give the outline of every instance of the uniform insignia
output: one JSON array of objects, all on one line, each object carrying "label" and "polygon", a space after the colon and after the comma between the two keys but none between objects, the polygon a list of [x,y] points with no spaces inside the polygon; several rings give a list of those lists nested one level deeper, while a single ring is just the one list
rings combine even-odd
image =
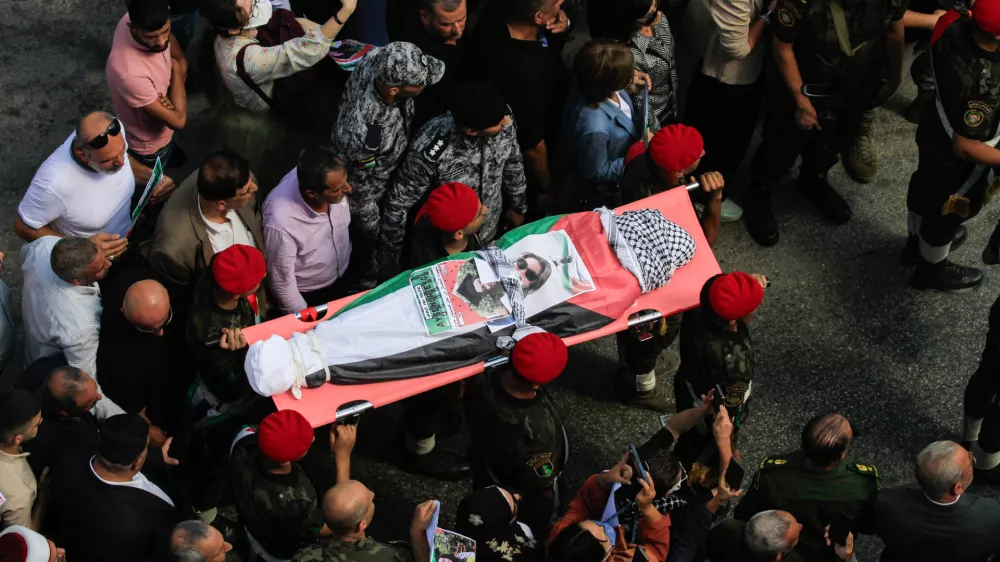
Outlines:
[{"label": "uniform insignia", "polygon": [[977,127],[981,125],[984,120],[984,114],[982,110],[973,108],[966,111],[964,115],[964,122],[967,126],[972,127]]},{"label": "uniform insignia", "polygon": [[550,478],[554,473],[554,464],[552,461],[552,453],[545,453],[531,458],[527,463],[539,477],[546,478]]},{"label": "uniform insignia", "polygon": [[794,25],[795,21],[795,18],[789,10],[785,8],[778,9],[777,18],[780,24],[786,27],[790,27]]},{"label": "uniform insignia", "polygon": [[447,146],[447,142],[445,138],[439,138],[429,145],[425,152],[428,159],[434,161],[438,160],[444,152]]},{"label": "uniform insignia", "polygon": [[853,463],[848,466],[848,470],[862,474],[878,477],[878,473],[877,468],[873,465],[869,464]]},{"label": "uniform insignia", "polygon": [[376,167],[376,157],[371,155],[370,157],[362,158],[357,161],[356,164],[358,170],[370,170]]},{"label": "uniform insignia", "polygon": [[369,151],[375,152],[379,150],[381,146],[383,134],[382,126],[376,123],[372,123],[367,126],[365,139],[364,142],[364,148]]}]

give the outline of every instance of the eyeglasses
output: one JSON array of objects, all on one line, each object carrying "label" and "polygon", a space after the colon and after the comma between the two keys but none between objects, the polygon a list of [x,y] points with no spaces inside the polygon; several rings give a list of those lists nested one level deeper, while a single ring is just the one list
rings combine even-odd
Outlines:
[{"label": "eyeglasses", "polygon": [[257,18],[259,15],[259,1],[261,0],[253,0],[251,8],[251,19]]},{"label": "eyeglasses", "polygon": [[137,326],[134,326],[137,331],[144,333],[155,333],[160,331],[164,329],[172,320],[172,307],[170,307],[168,311],[168,317],[164,323],[160,326],[156,328],[151,329],[145,328],[141,328]]},{"label": "eyeglasses", "polygon": [[681,488],[683,484],[688,478],[688,474],[686,470],[683,465],[680,466],[681,476],[678,482],[664,495],[670,495],[676,492]]},{"label": "eyeglasses", "polygon": [[104,132],[100,134],[87,143],[88,146],[99,149],[105,147],[109,141],[109,136],[118,136],[121,131],[121,125],[117,118],[113,118],[112,121]]},{"label": "eyeglasses", "polygon": [[537,273],[529,269],[527,260],[524,258],[520,258],[514,262],[515,268],[520,271],[524,272],[525,277],[529,282],[533,282],[537,281],[539,277]]}]

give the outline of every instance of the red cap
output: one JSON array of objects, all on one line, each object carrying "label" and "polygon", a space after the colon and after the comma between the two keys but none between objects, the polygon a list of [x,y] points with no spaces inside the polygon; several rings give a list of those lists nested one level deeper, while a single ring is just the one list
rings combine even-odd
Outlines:
[{"label": "red cap", "polygon": [[700,133],[695,128],[680,124],[671,124],[660,129],[653,137],[649,145],[649,153],[654,163],[663,170],[669,172],[679,172],[690,167],[702,157],[704,146],[704,142]]},{"label": "red cap", "polygon": [[0,537],[0,562],[27,562],[29,553],[27,543],[24,537],[15,532],[11,532]]},{"label": "red cap", "polygon": [[263,254],[257,249],[247,245],[235,244],[215,255],[211,267],[215,281],[222,290],[233,295],[245,294],[255,289],[264,279],[266,272],[266,266]]},{"label": "red cap", "polygon": [[637,141],[629,148],[625,157],[625,164],[627,165],[633,160],[637,157],[643,154],[646,150],[646,144],[642,141]]},{"label": "red cap", "polygon": [[1000,0],[976,0],[971,9],[973,22],[983,31],[994,36],[1000,36]]},{"label": "red cap", "polygon": [[534,383],[543,384],[550,382],[559,376],[565,368],[568,358],[568,349],[560,337],[548,332],[537,332],[525,336],[516,343],[511,356],[513,368],[523,378]]},{"label": "red cap", "polygon": [[451,182],[438,187],[431,192],[426,203],[418,212],[417,221],[426,213],[432,226],[436,229],[444,232],[453,233],[466,227],[479,215],[480,201],[474,190],[465,184],[456,182]]},{"label": "red cap", "polygon": [[294,410],[281,410],[267,416],[261,423],[257,432],[257,442],[262,453],[273,461],[280,463],[296,461],[304,457],[314,439],[313,428],[303,415]]},{"label": "red cap", "polygon": [[733,272],[721,276],[715,279],[709,289],[709,303],[716,314],[726,320],[737,320],[748,316],[760,306],[764,296],[763,286],[754,278],[745,272]]}]

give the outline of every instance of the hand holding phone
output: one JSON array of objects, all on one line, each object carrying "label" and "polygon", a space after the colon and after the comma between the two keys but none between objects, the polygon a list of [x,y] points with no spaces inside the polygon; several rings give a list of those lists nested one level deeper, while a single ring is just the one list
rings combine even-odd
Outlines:
[{"label": "hand holding phone", "polygon": [[647,473],[642,463],[634,444],[630,444],[629,462],[632,467],[633,477],[638,476],[638,479],[645,480],[647,479]]},{"label": "hand holding phone", "polygon": [[715,387],[715,392],[713,398],[713,409],[714,413],[718,414],[720,407],[724,405],[725,397],[725,393],[720,385],[716,384]]},{"label": "hand holding phone", "polygon": [[745,469],[735,459],[731,459],[728,465],[725,475],[725,481],[729,490],[733,491],[737,491],[741,489],[742,484],[745,474]]},{"label": "hand holding phone", "polygon": [[847,545],[847,539],[853,524],[853,520],[842,513],[837,512],[834,517],[828,528],[828,535],[829,540],[838,545],[843,546]]}]

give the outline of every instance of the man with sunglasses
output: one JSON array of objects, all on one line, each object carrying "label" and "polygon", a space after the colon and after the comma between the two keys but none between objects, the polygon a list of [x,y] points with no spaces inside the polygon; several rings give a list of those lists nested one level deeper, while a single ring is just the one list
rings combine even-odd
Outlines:
[{"label": "man with sunglasses", "polygon": [[[118,23],[106,67],[108,87],[118,117],[127,128],[128,151],[136,168],[142,168],[142,175],[150,175],[157,159],[166,167],[174,147],[173,138],[174,131],[185,127],[187,116],[185,80],[187,73],[187,62],[179,43],[172,33],[167,0],[128,0],[127,5],[128,11]],[[165,177],[150,196],[153,203],[165,197],[175,185],[170,178]]]},{"label": "man with sunglasses", "polygon": [[183,325],[174,322],[174,313],[168,293],[153,270],[146,267],[133,267],[118,274],[103,291],[103,306],[97,362],[104,392],[127,412],[140,414],[151,423],[151,443],[161,447],[166,439],[166,434],[177,430],[187,389],[193,380],[194,369],[185,347]]},{"label": "man with sunglasses", "polygon": [[13,231],[21,238],[29,242],[45,236],[69,237],[74,236],[88,237],[97,244],[110,260],[125,252],[127,245],[125,235],[129,228],[131,199],[139,178],[135,176],[126,152],[127,147],[121,123],[110,114],[100,111],[91,113],[81,119],[75,131],[39,168],[19,205]]}]

